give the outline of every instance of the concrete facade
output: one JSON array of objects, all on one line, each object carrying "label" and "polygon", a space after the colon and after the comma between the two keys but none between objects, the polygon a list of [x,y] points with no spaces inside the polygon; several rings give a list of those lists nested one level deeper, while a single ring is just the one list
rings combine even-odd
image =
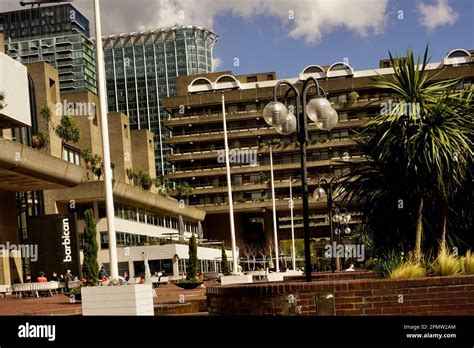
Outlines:
[{"label": "concrete facade", "polygon": [[[206,210],[206,233],[216,236],[215,227],[220,225],[219,234],[229,242],[230,237],[228,213],[226,169],[223,153],[224,143],[221,92],[225,95],[228,140],[230,149],[238,154],[251,152],[256,155],[256,164],[238,160],[231,164],[233,199],[237,235],[245,242],[254,243],[256,235],[265,235],[269,241],[273,233],[269,148],[272,142],[274,168],[278,234],[280,239],[290,239],[289,187],[292,180],[295,211],[295,234],[297,238],[302,238],[302,213],[299,147],[296,134],[280,135],[263,121],[263,109],[273,98],[273,88],[279,81],[274,72],[239,75],[234,75],[230,70],[216,73],[177,77],[176,97],[164,98],[163,105],[170,115],[164,126],[171,128],[173,136],[165,141],[173,148],[173,153],[166,156],[166,160],[174,165],[175,171],[168,176],[178,183],[187,182],[194,190],[190,198],[190,204]],[[351,171],[363,155],[352,138],[370,117],[381,111],[382,103],[388,103],[390,97],[384,92],[373,87],[373,79],[377,74],[392,75],[394,70],[382,59],[380,68],[358,71],[341,61],[327,66],[312,65],[304,68],[298,76],[286,79],[300,88],[304,80],[310,76],[316,78],[327,93],[327,98],[339,114],[339,122],[330,132],[319,130],[313,122],[308,122],[308,140],[307,150],[308,184],[310,196],[318,186],[318,180],[341,176]],[[469,88],[474,80],[473,51],[458,49],[448,52],[442,62],[430,63],[427,68],[429,75],[438,74],[434,80],[464,78],[458,88]],[[326,200],[316,201],[310,197],[310,233],[316,240],[327,238],[329,234]],[[288,88],[283,87],[277,92],[280,102]],[[358,217],[353,214],[352,224],[359,223]],[[309,97],[315,95],[312,88]]]}]

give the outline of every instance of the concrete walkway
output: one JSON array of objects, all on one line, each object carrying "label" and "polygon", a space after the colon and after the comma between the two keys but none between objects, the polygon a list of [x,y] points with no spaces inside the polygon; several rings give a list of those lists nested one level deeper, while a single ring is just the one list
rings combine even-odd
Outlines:
[{"label": "concrete walkway", "polygon": [[[42,297],[38,298],[32,297],[27,297],[21,299],[11,295],[7,295],[5,299],[0,299],[0,316],[21,316],[25,315],[30,316],[47,315],[82,315],[81,303],[76,303],[72,304],[67,296],[61,294],[50,297]],[[201,287],[191,290],[185,290],[178,287],[173,284],[163,285],[155,289],[157,295],[154,299],[154,304],[162,304],[206,300],[205,288]]]}]

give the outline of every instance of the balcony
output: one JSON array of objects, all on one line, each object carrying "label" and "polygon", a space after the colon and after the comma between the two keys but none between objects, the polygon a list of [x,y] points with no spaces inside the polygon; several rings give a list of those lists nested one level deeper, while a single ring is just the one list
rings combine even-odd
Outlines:
[{"label": "balcony", "polygon": [[[172,145],[181,143],[206,142],[224,139],[224,133],[222,129],[217,131],[205,132],[199,132],[182,135],[176,135],[170,138],[166,139],[166,144]],[[228,138],[232,139],[263,136],[270,135],[275,135],[282,136],[272,127],[267,127],[246,128],[241,128],[232,130],[228,130]],[[333,128],[335,130],[350,127],[359,127],[364,125],[367,121],[366,119],[353,119],[348,121],[340,122]],[[315,131],[319,131],[315,124],[308,124],[308,132]]]},{"label": "balcony", "polygon": [[65,54],[58,54],[57,53],[56,58],[59,62],[59,60],[66,60],[73,59],[71,53],[67,53]]},{"label": "balcony", "polygon": [[69,37],[59,37],[61,38],[56,38],[56,45],[71,44],[72,44],[72,43]]},{"label": "balcony", "polygon": [[[186,126],[190,124],[222,123],[222,113],[216,113],[209,114],[195,114],[187,116],[186,114],[180,117],[174,117],[170,118],[164,122],[164,125],[171,128],[175,126]],[[228,121],[254,119],[262,116],[262,110],[254,110],[250,111],[243,111],[226,113],[226,118]]]},{"label": "balcony", "polygon": [[[208,150],[196,151],[170,154],[166,155],[166,160],[172,162],[208,159],[216,158],[224,149],[210,149]],[[334,139],[326,141],[314,143],[312,139],[307,147],[307,150],[319,149],[323,148],[353,146],[357,144],[354,141],[349,139]],[[293,143],[285,147],[281,146],[273,146],[273,153],[286,153],[299,151],[299,146]],[[269,153],[269,149],[262,149],[256,146],[251,147],[249,146],[238,147],[238,150],[255,150],[259,153]]]},{"label": "balcony", "polygon": [[73,67],[74,65],[72,61],[67,61],[67,60],[65,61],[59,61],[58,60],[57,65],[58,69],[60,67],[68,66]]},{"label": "balcony", "polygon": [[[207,167],[203,169],[198,169],[181,171],[177,171],[168,175],[170,179],[174,180],[183,179],[191,179],[197,177],[217,176],[226,175],[226,169],[224,164],[218,164],[212,167]],[[345,164],[358,162],[364,159],[362,156],[354,156],[347,159],[337,158],[339,159],[315,160],[307,162],[307,168],[315,168],[331,166],[341,166]],[[243,174],[263,172],[270,172],[270,164],[260,165],[247,165],[239,165],[231,167],[231,175],[239,174]],[[287,170],[296,170],[300,168],[300,163],[291,163],[274,164],[274,171]]]}]

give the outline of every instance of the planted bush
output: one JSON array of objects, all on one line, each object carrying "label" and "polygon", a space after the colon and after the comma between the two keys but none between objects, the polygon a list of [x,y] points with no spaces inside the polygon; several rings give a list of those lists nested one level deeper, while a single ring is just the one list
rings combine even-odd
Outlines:
[{"label": "planted bush", "polygon": [[461,274],[463,270],[463,266],[460,258],[451,254],[446,250],[442,250],[432,264],[432,268],[435,275],[442,276],[449,276]]},{"label": "planted bush", "polygon": [[474,254],[473,256],[470,250],[466,252],[466,254],[461,260],[463,271],[463,273],[468,274],[474,274]]},{"label": "planted bush", "polygon": [[408,261],[403,263],[391,271],[389,275],[389,279],[397,279],[414,278],[425,277],[427,272],[425,267],[421,263],[417,263],[410,261]]},{"label": "planted bush", "polygon": [[388,253],[379,261],[373,266],[374,271],[375,271],[385,278],[389,278],[391,272],[403,264],[403,254],[404,253],[400,254],[392,250]]}]

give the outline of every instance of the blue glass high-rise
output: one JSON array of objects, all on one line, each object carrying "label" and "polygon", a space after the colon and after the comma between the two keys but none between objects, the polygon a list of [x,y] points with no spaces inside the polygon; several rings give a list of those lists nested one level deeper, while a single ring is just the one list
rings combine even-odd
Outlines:
[{"label": "blue glass high-rise", "polygon": [[163,176],[172,170],[172,165],[165,162],[165,155],[171,151],[170,147],[165,144],[164,139],[170,135],[170,131],[162,126],[162,120],[168,116],[162,108],[162,98],[176,95],[176,76],[210,73],[213,69],[212,56],[213,47],[217,40],[217,35],[210,31],[196,26],[176,26],[174,27],[157,29],[139,32],[113,35],[103,37],[107,89],[108,111],[122,112],[129,116],[131,127],[137,129],[148,129],[154,133],[157,174]]}]

